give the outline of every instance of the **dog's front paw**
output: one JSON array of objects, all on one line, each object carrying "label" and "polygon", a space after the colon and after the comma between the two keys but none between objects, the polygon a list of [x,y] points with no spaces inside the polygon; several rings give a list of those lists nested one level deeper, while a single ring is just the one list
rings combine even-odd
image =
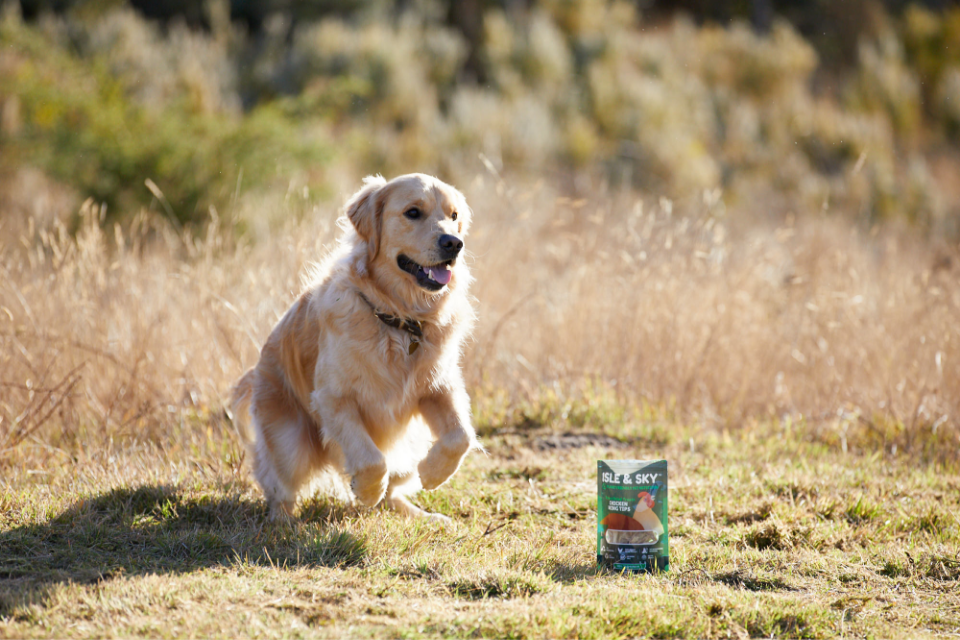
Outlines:
[{"label": "dog's front paw", "polygon": [[351,488],[358,501],[365,506],[372,507],[379,503],[386,494],[389,480],[385,461],[361,469],[352,476]]},{"label": "dog's front paw", "polygon": [[449,479],[456,471],[458,467],[462,456],[428,455],[418,466],[418,470],[422,486],[424,490],[432,490],[437,488]]},{"label": "dog's front paw", "polygon": [[435,489],[441,485],[452,475],[452,471],[444,469],[441,473],[435,468],[423,461],[418,467],[422,488],[427,491]]},{"label": "dog's front paw", "polygon": [[470,448],[470,440],[465,433],[451,433],[433,444],[427,455],[418,465],[418,470],[422,486],[426,490],[431,490],[440,486],[456,472]]}]

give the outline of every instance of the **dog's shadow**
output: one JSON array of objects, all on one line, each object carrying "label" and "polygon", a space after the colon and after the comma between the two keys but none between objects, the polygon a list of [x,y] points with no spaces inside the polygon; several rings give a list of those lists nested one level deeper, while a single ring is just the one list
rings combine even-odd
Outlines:
[{"label": "dog's shadow", "polygon": [[268,519],[266,504],[239,496],[190,495],[180,489],[156,485],[119,489],[79,501],[44,523],[19,526],[0,532],[0,616],[8,615],[16,606],[44,600],[50,586],[61,583],[95,583],[123,575],[191,572],[210,567],[249,564],[282,567],[342,567],[362,564],[367,553],[364,542],[339,527],[352,508],[332,500],[315,499],[302,506],[300,520],[272,522]]}]

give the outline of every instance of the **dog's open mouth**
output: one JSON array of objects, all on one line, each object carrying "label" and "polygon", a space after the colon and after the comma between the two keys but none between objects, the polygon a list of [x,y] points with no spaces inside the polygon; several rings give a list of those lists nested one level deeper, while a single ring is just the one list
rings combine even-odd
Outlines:
[{"label": "dog's open mouth", "polygon": [[412,260],[405,255],[401,254],[397,259],[398,266],[403,270],[413,275],[420,286],[431,291],[439,291],[452,280],[452,268],[457,260],[453,259],[430,266],[422,266]]}]

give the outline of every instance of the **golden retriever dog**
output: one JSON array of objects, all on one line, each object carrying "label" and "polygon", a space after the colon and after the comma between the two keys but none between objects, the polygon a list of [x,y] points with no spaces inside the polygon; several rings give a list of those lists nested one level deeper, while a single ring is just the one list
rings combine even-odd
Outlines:
[{"label": "golden retriever dog", "polygon": [[445,518],[419,509],[403,497],[417,490],[437,488],[455,473],[468,451],[479,446],[470,420],[470,403],[459,366],[462,345],[473,325],[474,313],[467,294],[471,277],[461,255],[472,212],[460,192],[430,175],[410,174],[387,181],[380,177],[369,177],[345,205],[346,225],[339,249],[318,268],[306,290],[279,321],[263,346],[258,363],[241,378],[234,390],[234,409],[240,417],[248,407],[252,434],[249,446],[255,478],[265,494],[273,516],[291,514],[298,492],[318,473],[332,471],[348,477],[355,500],[368,507],[384,503],[403,515]]}]

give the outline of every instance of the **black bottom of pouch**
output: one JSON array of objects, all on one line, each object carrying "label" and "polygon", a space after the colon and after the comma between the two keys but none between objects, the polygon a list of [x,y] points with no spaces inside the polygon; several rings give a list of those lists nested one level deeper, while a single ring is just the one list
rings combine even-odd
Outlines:
[{"label": "black bottom of pouch", "polygon": [[605,560],[602,555],[597,555],[598,567],[617,572],[622,572],[641,573],[646,572],[653,573],[657,573],[669,570],[669,556],[662,556],[651,558],[645,562],[623,564]]}]

